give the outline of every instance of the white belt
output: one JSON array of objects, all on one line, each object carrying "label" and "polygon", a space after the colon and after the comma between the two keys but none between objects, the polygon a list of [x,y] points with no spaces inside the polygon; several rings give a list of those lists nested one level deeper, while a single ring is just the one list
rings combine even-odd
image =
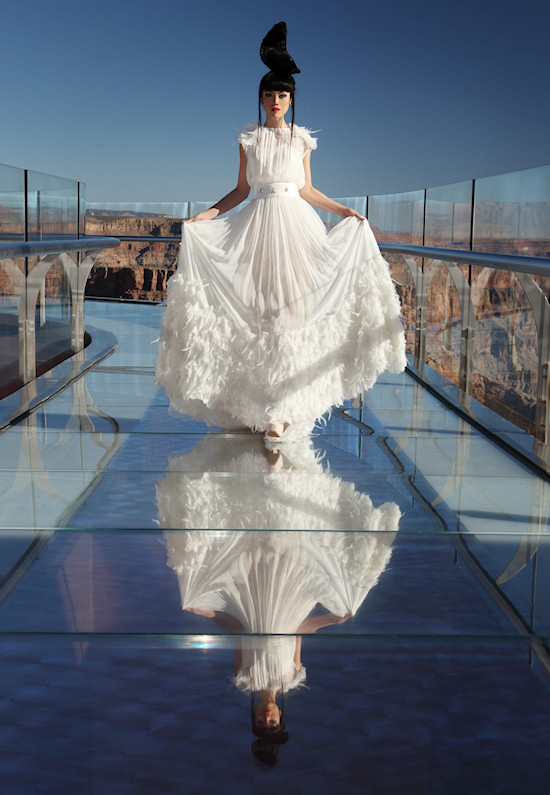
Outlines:
[{"label": "white belt", "polygon": [[261,185],[254,188],[253,199],[257,199],[277,197],[295,197],[299,196],[299,191],[297,186],[295,183],[283,182],[278,182]]}]

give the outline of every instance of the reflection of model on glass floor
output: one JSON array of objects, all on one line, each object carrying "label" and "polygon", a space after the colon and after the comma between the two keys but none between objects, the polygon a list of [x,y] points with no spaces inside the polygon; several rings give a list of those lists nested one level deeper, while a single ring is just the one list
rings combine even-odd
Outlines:
[{"label": "reflection of model on glass floor", "polygon": [[[305,682],[306,671],[301,658],[301,634],[314,632],[321,628],[345,621],[354,615],[388,563],[400,513],[394,504],[387,503],[376,509],[371,508],[370,519],[379,529],[393,532],[344,532],[226,531],[221,537],[219,531],[169,531],[165,533],[169,565],[177,572],[183,610],[210,618],[228,632],[243,635],[236,641],[234,684],[239,691],[253,696],[253,731],[271,747],[284,740],[284,694]],[[321,615],[309,615],[319,604],[325,609]],[[281,707],[276,704],[278,694],[283,700]],[[257,751],[267,749],[261,744]],[[259,702],[254,706],[255,693]]]},{"label": "reflection of model on glass floor", "polygon": [[[156,485],[160,526],[175,529],[165,532],[169,564],[177,574],[183,610],[207,617],[228,632],[241,635],[236,644],[233,685],[240,691],[251,696],[253,704],[253,731],[259,738],[253,752],[267,764],[274,764],[279,743],[285,742],[283,695],[304,682],[307,674],[301,658],[301,636],[352,618],[387,565],[400,516],[398,506],[389,502],[375,508],[369,497],[357,491],[354,486],[324,471],[308,442],[285,445],[284,455],[278,454],[276,472],[260,438],[211,436],[189,454],[173,459],[165,478]],[[323,607],[322,615],[310,615]],[[216,472],[205,471],[215,466]]]}]

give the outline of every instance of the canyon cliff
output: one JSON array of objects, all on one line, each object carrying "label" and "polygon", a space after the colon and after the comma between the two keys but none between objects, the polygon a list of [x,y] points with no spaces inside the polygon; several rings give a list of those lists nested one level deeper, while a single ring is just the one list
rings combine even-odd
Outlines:
[{"label": "canyon cliff", "polygon": [[86,215],[86,234],[109,236],[150,236],[154,239],[144,242],[131,242],[123,241],[117,248],[104,251],[98,259],[88,279],[85,295],[103,297],[163,301],[166,295],[166,283],[176,268],[180,245],[176,239],[173,243],[154,242],[155,237],[179,237],[181,233],[181,220],[172,218],[125,215],[105,215],[100,216]]}]

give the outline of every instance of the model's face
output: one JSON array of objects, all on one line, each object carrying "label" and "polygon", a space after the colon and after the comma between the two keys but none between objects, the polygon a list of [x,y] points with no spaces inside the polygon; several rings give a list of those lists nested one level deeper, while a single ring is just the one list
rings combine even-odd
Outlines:
[{"label": "model's face", "polygon": [[254,722],[257,727],[262,728],[266,727],[275,729],[279,726],[281,717],[279,708],[275,702],[271,701],[268,701],[257,706],[254,713]]},{"label": "model's face", "polygon": [[283,91],[266,91],[265,89],[262,93],[262,103],[267,116],[273,119],[283,119],[289,108],[291,103],[291,96],[289,92]]}]

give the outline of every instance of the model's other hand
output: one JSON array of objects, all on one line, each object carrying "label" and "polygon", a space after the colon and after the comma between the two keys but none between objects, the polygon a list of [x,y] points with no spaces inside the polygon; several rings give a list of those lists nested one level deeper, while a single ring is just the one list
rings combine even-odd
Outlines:
[{"label": "model's other hand", "polygon": [[206,609],[195,608],[191,607],[184,607],[183,610],[191,613],[209,618],[215,618],[215,611]]},{"label": "model's other hand", "polygon": [[183,219],[182,223],[184,224],[191,223],[199,221],[208,220],[212,220],[219,215],[219,210],[214,208],[210,208],[210,209],[203,211],[192,217],[188,219]]},{"label": "model's other hand", "polygon": [[356,217],[359,220],[367,220],[362,216],[355,210],[349,207],[344,207],[342,212],[341,214],[342,218],[352,217]]}]

